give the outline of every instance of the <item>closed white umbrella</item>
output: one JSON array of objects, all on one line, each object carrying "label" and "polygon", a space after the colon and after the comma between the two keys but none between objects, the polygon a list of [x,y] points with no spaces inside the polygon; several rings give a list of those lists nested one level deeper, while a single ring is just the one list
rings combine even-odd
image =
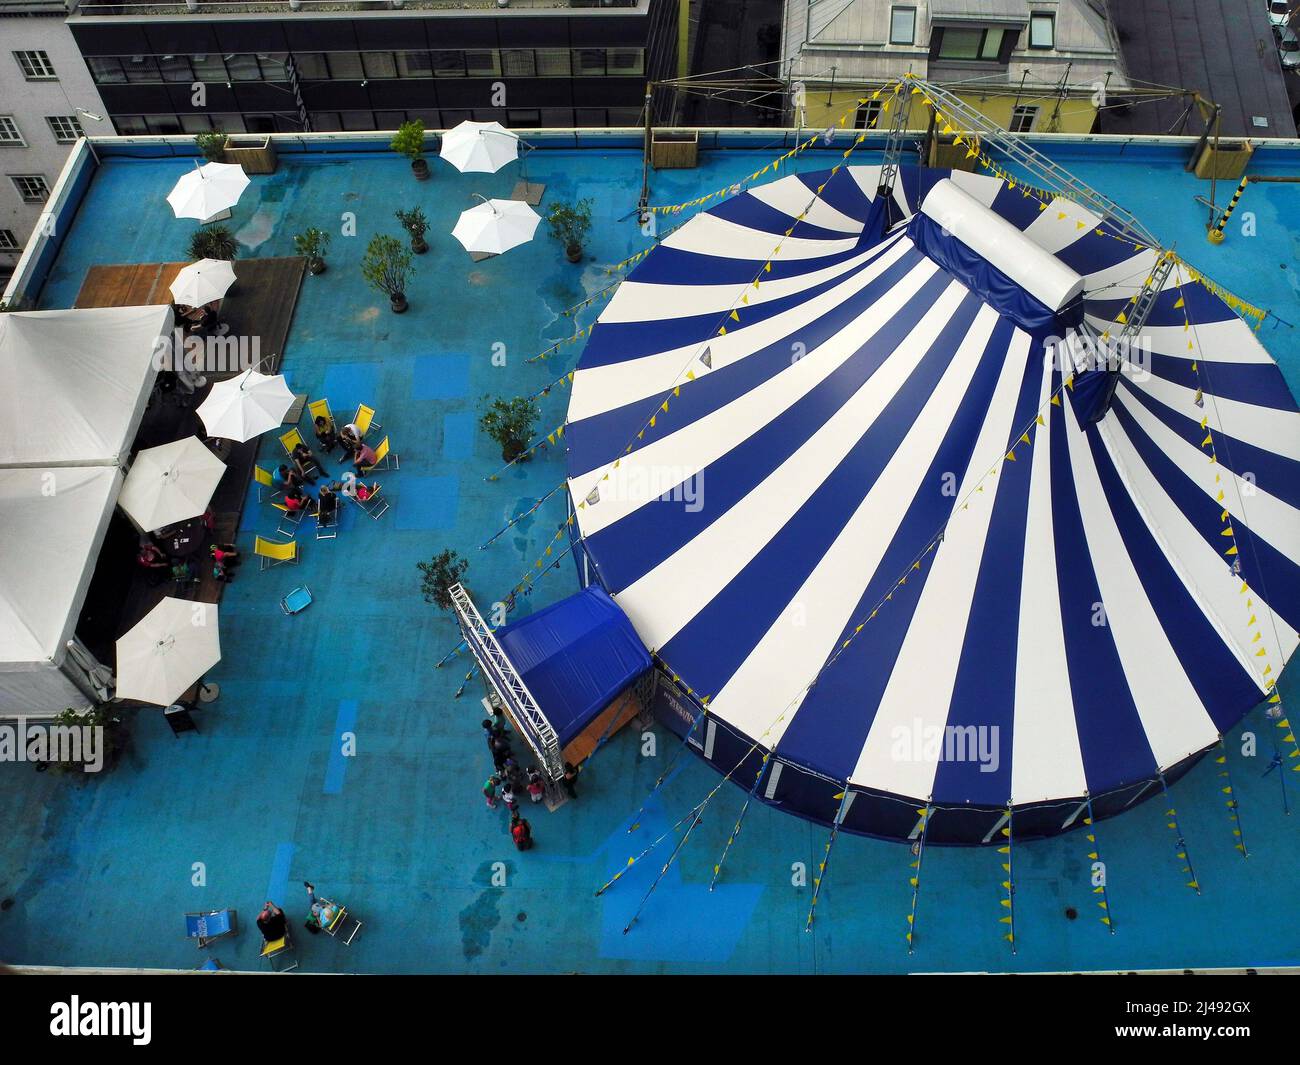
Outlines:
[{"label": "closed white umbrella", "polygon": [[119,504],[142,530],[151,531],[203,514],[226,468],[225,464],[210,451],[199,438],[194,436],[167,444],[143,450],[137,454],[119,496]]},{"label": "closed white umbrella", "polygon": [[238,441],[246,441],[281,424],[294,399],[282,375],[269,376],[250,369],[236,377],[213,384],[208,396],[196,411],[210,435]]},{"label": "closed white umbrella", "polygon": [[487,200],[461,214],[452,234],[468,251],[498,254],[531,240],[541,220],[540,216],[527,204],[520,200]]},{"label": "closed white umbrella", "polygon": [[518,157],[519,141],[517,136],[496,122],[481,123],[466,120],[443,135],[439,155],[461,172],[477,172],[494,173]]},{"label": "closed white umbrella", "polygon": [[178,218],[208,219],[234,206],[250,182],[241,165],[211,162],[186,173],[167,196],[167,200]]},{"label": "closed white umbrella", "polygon": [[193,307],[203,306],[224,296],[236,279],[232,262],[205,258],[184,267],[177,275],[170,287],[174,302]]},{"label": "closed white umbrella", "polygon": [[144,619],[117,641],[117,699],[132,699],[164,706],[170,705],[221,659],[217,605],[166,596]]}]

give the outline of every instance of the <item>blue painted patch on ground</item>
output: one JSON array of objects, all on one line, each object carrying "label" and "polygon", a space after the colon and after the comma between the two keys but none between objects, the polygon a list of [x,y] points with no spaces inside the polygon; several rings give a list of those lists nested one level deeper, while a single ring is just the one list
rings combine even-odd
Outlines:
[{"label": "blue painted patch on ground", "polygon": [[360,403],[376,408],[382,401],[379,395],[380,364],[373,362],[331,364],[326,370],[321,389],[323,396],[329,400],[335,417],[342,422],[351,421]]},{"label": "blue painted patch on ground", "polygon": [[419,401],[463,399],[469,392],[470,358],[466,355],[452,354],[423,355],[415,359],[412,380],[412,396]]},{"label": "blue painted patch on ground", "polygon": [[457,522],[459,507],[459,484],[454,476],[412,476],[398,473],[393,478],[399,478],[402,495],[401,505],[394,510],[396,528],[403,530],[453,529]]},{"label": "blue painted patch on ground", "polygon": [[332,737],[323,789],[324,794],[335,795],[342,792],[348,764],[352,756],[345,752],[345,746],[350,734],[355,734],[358,712],[358,703],[354,700],[349,699],[340,701]]},{"label": "blue painted patch on ground", "polygon": [[453,460],[462,460],[471,458],[474,452],[475,436],[477,431],[476,416],[470,412],[448,412],[443,419],[443,438],[442,453],[445,458]]}]

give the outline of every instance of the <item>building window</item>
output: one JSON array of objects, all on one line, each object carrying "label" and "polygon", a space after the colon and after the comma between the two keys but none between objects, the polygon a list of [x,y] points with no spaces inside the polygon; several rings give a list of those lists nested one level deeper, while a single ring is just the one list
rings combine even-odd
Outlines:
[{"label": "building window", "polygon": [[501,73],[498,52],[494,49],[473,49],[465,51],[465,63],[468,76],[473,77],[498,77]]},{"label": "building window", "polygon": [[13,117],[9,115],[0,115],[0,146],[7,146],[26,147],[25,142]]},{"label": "building window", "polygon": [[42,203],[48,198],[49,190],[45,177],[41,175],[11,175],[10,179],[24,201],[30,203]]},{"label": "building window", "polygon": [[610,48],[607,52],[607,60],[608,72],[609,76],[625,76],[642,75],[644,67],[644,50],[637,48]]},{"label": "building window", "polygon": [[1010,125],[1010,133],[1023,133],[1032,131],[1040,108],[1036,105],[1017,105],[1013,109]]},{"label": "building window", "polygon": [[0,229],[0,251],[15,251],[21,248],[13,231],[8,229]]},{"label": "building window", "polygon": [[1042,49],[1049,50],[1054,48],[1054,14],[1048,13],[1032,13],[1030,19],[1029,48],[1034,49]]},{"label": "building window", "polygon": [[13,54],[21,68],[26,80],[56,80],[57,76],[46,52],[33,50],[34,51],[15,51]]},{"label": "building window", "polygon": [[46,120],[54,136],[56,143],[67,144],[73,143],[83,135],[83,131],[76,114],[67,116],[47,116]]},{"label": "building window", "polygon": [[880,100],[871,100],[859,105],[855,115],[854,129],[867,130],[876,129],[881,113],[882,104]]},{"label": "building window", "polygon": [[571,73],[571,57],[569,49],[553,48],[535,49],[537,73],[539,77],[569,77]]},{"label": "building window", "polygon": [[428,52],[421,51],[405,51],[396,54],[399,76],[405,78],[428,78],[433,76],[433,69]]},{"label": "building window", "polygon": [[574,53],[574,65],[573,74],[579,76],[604,76],[606,72],[604,49],[576,49]]},{"label": "building window", "polygon": [[897,45],[911,45],[915,43],[916,8],[896,6],[891,8],[891,14],[889,43]]},{"label": "building window", "polygon": [[937,56],[941,59],[979,61],[996,61],[999,57],[1004,31],[999,28],[977,29],[943,27],[937,31],[940,35]]},{"label": "building window", "polygon": [[503,49],[501,55],[503,75],[507,77],[536,77],[536,67],[534,53],[531,49]]},{"label": "building window", "polygon": [[432,66],[435,77],[465,77],[465,53],[458,50],[434,50],[432,54]]}]

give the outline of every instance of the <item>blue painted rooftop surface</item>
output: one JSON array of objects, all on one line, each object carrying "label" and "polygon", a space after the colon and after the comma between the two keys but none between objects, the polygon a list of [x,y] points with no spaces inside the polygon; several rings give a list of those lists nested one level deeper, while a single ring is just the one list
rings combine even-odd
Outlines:
[{"label": "blue painted rooftop surface", "polygon": [[[559,314],[610,283],[604,268],[647,246],[633,220],[642,166],[635,150],[546,150],[529,157],[529,179],[547,183],[547,202],[591,197],[595,222],[586,262],[572,267],[547,234],[501,257],[474,264],[448,234],[473,193],[508,197],[517,174],[458,175],[434,160],[434,179],[418,185],[405,162],[386,154],[285,157],[276,175],[256,178],[233,215],[242,258],[293,254],[292,235],[311,224],[334,231],[327,274],[305,279],[284,363],[291,385],[348,413],[358,401],[374,405],[403,462],[385,481],[395,506],[379,523],[348,510],[337,541],[304,540],[302,566],[258,573],[248,565],[222,601],[221,699],[200,712],[200,733],[174,737],[158,713],[140,713],[123,763],[102,779],[76,780],[0,764],[0,899],[0,959],[11,963],[195,968],[205,958],[183,937],[185,911],[236,906],[244,931],[211,949],[226,967],[258,969],[255,912],[268,896],[304,919],[304,879],[351,905],[366,924],[353,946],[297,934],[304,971],[584,972],[1042,970],[1300,964],[1293,900],[1300,818],[1284,812],[1280,773],[1265,773],[1277,733],[1257,710],[1228,740],[1228,762],[1250,857],[1239,856],[1218,765],[1207,759],[1170,790],[1202,894],[1189,889],[1161,798],[1099,826],[1097,848],[1106,864],[1114,935],[1103,924],[1090,879],[1092,847],[1079,832],[1017,848],[1016,955],[1004,940],[1000,856],[989,848],[926,852],[912,955],[905,949],[912,855],[901,845],[845,836],[836,843],[813,931],[804,932],[812,874],[825,846],[825,830],[756,803],[712,893],[708,879],[744,800],[740,789],[724,785],[628,935],[622,932],[661,864],[643,861],[600,898],[594,890],[715,788],[717,774],[684,756],[629,836],[627,828],[679,743],[658,727],[652,740],[626,731],[605,745],[579,783],[580,798],[552,813],[531,809],[537,849],[516,853],[500,810],[486,810],[479,788],[491,768],[481,736],[478,680],[453,699],[469,665],[432,666],[458,641],[452,620],[420,600],[415,563],[449,545],[470,559],[468,583],[482,607],[506,595],[549,543],[565,513],[561,492],[482,552],[477,545],[563,479],[563,457],[552,450],[488,483],[500,456],[473,424],[482,395],[533,393],[577,362],[579,344],[535,365],[524,360],[593,321],[599,302],[570,318]],[[1116,199],[1227,289],[1273,312],[1260,334],[1300,393],[1299,187],[1252,185],[1222,247],[1204,241],[1203,183],[1183,172],[1184,149],[1065,146],[1056,155],[1080,177]],[[43,293],[42,307],[70,306],[91,264],[181,259],[192,224],[174,220],[162,200],[188,160],[109,158],[91,186]],[[393,210],[419,204],[431,218],[430,253],[418,259],[405,316],[362,283],[357,264],[370,233],[398,233]],[[677,203],[756,171],[775,152],[707,152],[699,169],[652,174],[652,203]],[[519,605],[521,613],[571,594],[578,586],[568,560]],[[1300,176],[1300,152],[1275,150],[1257,158],[1257,171]],[[296,618],[281,614],[279,598],[305,580],[316,603]],[[542,400],[545,429],[562,422],[568,391],[558,388]],[[241,540],[276,523],[250,500]],[[1289,808],[1300,806],[1300,774],[1286,773]],[[799,167],[824,167],[829,156],[806,152]],[[342,735],[355,735],[355,758],[339,754]],[[350,214],[359,236],[339,235]]]}]

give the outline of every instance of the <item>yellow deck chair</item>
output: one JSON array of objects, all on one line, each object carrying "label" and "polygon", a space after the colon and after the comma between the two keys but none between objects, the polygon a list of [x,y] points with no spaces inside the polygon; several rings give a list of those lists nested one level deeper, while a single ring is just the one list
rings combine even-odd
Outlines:
[{"label": "yellow deck chair", "polygon": [[272,473],[258,465],[254,465],[254,480],[257,486],[259,503],[282,493],[282,489],[275,484]]},{"label": "yellow deck chair", "polygon": [[294,946],[287,934],[279,940],[265,942],[260,952],[260,957],[268,961],[272,970],[276,972],[287,972],[297,968],[298,964]]},{"label": "yellow deck chair", "polygon": [[317,417],[323,417],[327,420],[328,424],[332,430],[335,426],[335,421],[327,399],[322,398],[308,404],[308,409],[313,427]]},{"label": "yellow deck chair", "polygon": [[259,557],[260,567],[263,570],[285,563],[296,564],[298,560],[298,544],[296,540],[291,540],[286,543],[280,543],[266,539],[259,535],[255,537],[254,554]]},{"label": "yellow deck chair", "polygon": [[396,470],[400,468],[398,456],[390,450],[390,439],[386,436],[375,449],[376,459],[375,463],[360,470],[363,475],[367,475],[376,470]]},{"label": "yellow deck chair", "polygon": [[[279,439],[287,455],[292,455],[293,449],[298,445],[306,446],[299,431],[296,427],[281,435]],[[322,473],[319,465],[313,460],[309,464],[308,473]]]},{"label": "yellow deck chair", "polygon": [[374,420],[376,412],[373,408],[360,403],[353,421],[363,437],[373,428],[377,429],[382,428],[382,424]]}]

